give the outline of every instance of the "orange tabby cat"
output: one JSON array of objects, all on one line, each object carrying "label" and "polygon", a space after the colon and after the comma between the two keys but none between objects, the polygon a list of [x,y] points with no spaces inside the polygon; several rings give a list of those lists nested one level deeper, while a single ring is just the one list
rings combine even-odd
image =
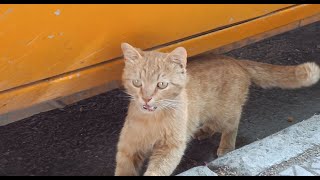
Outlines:
[{"label": "orange tabby cat", "polygon": [[235,60],[228,57],[220,56],[207,58],[205,57],[189,63],[187,69],[187,51],[180,46],[170,53],[164,53],[153,51],[142,51],[124,42],[122,48],[125,60],[125,66],[123,74],[123,80],[126,91],[132,98],[130,103],[127,117],[120,137],[116,159],[116,175],[140,175],[141,168],[145,159],[150,157],[145,176],[171,175],[182,158],[188,142],[193,138],[203,139],[211,136],[216,132],[223,133],[217,154],[221,156],[235,149],[235,145],[239,121],[242,113],[242,108],[246,101],[249,87],[252,82],[264,88],[280,87],[286,89],[291,89],[311,86],[319,80],[320,72],[319,67],[314,63],[306,63],[296,66],[284,66],[272,65],[245,60]]}]

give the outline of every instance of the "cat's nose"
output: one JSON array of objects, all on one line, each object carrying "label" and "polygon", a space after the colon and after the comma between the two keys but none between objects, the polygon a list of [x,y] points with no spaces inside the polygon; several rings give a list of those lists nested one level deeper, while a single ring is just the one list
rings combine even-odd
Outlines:
[{"label": "cat's nose", "polygon": [[146,104],[151,101],[152,97],[150,98],[142,98]]}]

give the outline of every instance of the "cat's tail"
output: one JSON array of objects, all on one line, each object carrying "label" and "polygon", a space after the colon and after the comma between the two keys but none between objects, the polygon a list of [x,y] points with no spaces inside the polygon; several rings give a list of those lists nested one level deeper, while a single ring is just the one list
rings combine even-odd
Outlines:
[{"label": "cat's tail", "polygon": [[294,89],[298,88],[311,86],[315,84],[319,81],[320,77],[320,70],[319,66],[315,63],[309,62],[294,66],[286,66],[274,65],[262,63],[246,60],[239,60],[240,66],[246,70],[251,77],[252,81],[259,86],[263,88],[267,88],[278,87],[285,89]]}]

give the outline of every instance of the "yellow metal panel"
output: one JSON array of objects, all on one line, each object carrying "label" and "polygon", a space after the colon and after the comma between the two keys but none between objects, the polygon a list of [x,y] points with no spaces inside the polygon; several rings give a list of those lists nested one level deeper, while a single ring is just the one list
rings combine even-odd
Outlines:
[{"label": "yellow metal panel", "polygon": [[[120,56],[119,43],[127,41],[143,48],[149,48],[216,28],[266,14],[282,8],[293,6],[286,4],[259,5],[253,4],[247,5],[136,5],[64,5],[0,5],[0,91],[6,90],[23,85],[99,63]],[[230,39],[228,36],[223,39]]]},{"label": "yellow metal panel", "polygon": [[[320,9],[320,4],[316,5],[301,5],[290,8],[265,17],[238,25],[215,32],[182,42],[181,45],[185,47],[188,51],[189,55],[195,55],[209,50],[218,48],[235,42],[240,41],[251,36],[266,32],[271,31],[276,28],[287,25],[293,22],[297,22],[297,27],[301,26],[306,21],[298,21],[310,16],[315,16],[319,21]],[[173,44],[175,45],[163,47],[163,51],[170,51],[177,47],[178,44]],[[196,40],[199,44],[194,44]]]},{"label": "yellow metal panel", "polygon": [[[110,61],[53,78],[48,79],[44,81],[40,81],[33,84],[0,92],[0,114],[30,106],[48,100],[68,95],[113,81],[117,81],[120,80],[123,64],[122,60],[116,60]],[[276,32],[278,28],[283,32],[286,28],[287,30],[316,21],[320,21],[320,5],[300,5],[244,23],[224,29],[177,43],[173,45],[161,48],[162,51],[167,51],[178,46],[185,46],[191,56],[213,49],[238,42],[254,36],[270,36],[267,32]],[[135,45],[139,46],[139,43],[132,43]],[[136,42],[142,43],[143,39]]]}]

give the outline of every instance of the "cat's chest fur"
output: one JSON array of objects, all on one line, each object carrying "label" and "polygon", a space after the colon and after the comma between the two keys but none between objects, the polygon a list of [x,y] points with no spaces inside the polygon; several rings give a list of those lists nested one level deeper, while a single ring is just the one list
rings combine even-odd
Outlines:
[{"label": "cat's chest fur", "polygon": [[168,137],[175,135],[174,132],[179,132],[184,135],[187,130],[188,116],[187,109],[187,105],[183,104],[183,106],[177,110],[155,113],[148,114],[144,113],[137,113],[137,108],[130,104],[129,112],[127,118],[126,126],[128,130],[135,138],[137,142],[143,141],[147,144],[152,145],[160,141],[164,140]]}]

